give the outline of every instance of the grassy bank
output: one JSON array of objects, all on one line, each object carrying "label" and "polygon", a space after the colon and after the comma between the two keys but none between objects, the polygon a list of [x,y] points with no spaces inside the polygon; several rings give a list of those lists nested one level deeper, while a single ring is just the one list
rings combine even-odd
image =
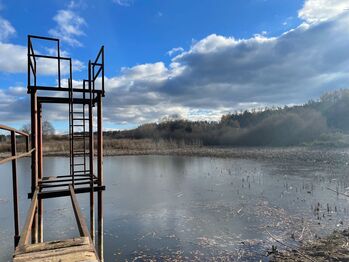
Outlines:
[{"label": "grassy bank", "polygon": [[[309,162],[318,164],[333,165],[347,165],[349,157],[349,147],[332,148],[320,146],[304,146],[282,147],[233,147],[211,146],[204,146],[197,143],[189,144],[182,141],[170,140],[161,140],[155,141],[151,139],[104,139],[104,156],[135,155],[168,155],[191,156],[208,157],[233,158],[263,160],[282,162],[290,161],[297,162]],[[45,156],[69,156],[69,141],[62,140],[50,140],[44,142],[43,150]],[[10,144],[3,142],[0,146],[1,150],[1,157],[10,156]],[[18,143],[18,146],[23,152],[24,148],[24,144]],[[81,148],[81,143],[78,148]]]}]

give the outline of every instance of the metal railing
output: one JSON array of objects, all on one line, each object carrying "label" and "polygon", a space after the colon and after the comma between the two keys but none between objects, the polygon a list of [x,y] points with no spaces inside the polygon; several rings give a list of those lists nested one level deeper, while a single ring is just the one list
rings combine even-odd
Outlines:
[{"label": "metal railing", "polygon": [[[35,149],[29,150],[29,134],[4,125],[0,125],[0,130],[10,131],[11,137],[11,156],[4,159],[0,160],[0,164],[3,164],[7,162],[12,161],[12,171],[13,193],[13,198],[14,220],[14,231],[15,229],[14,241],[15,247],[18,245],[20,237],[19,226],[19,217],[18,194],[17,171],[17,159],[28,156],[30,156]],[[19,135],[25,137],[26,145],[26,153],[17,154],[16,135]]]},{"label": "metal railing", "polygon": [[[27,52],[28,60],[28,88],[33,87],[40,88],[41,86],[37,86],[37,62],[36,58],[47,59],[56,59],[57,61],[57,72],[58,88],[62,88],[61,83],[61,61],[68,61],[69,63],[69,77],[71,80],[72,76],[72,62],[71,58],[61,56],[60,51],[60,43],[59,39],[55,38],[38,36],[32,35],[28,35],[28,48]],[[50,55],[36,54],[34,49],[33,46],[32,39],[44,40],[47,41],[56,42],[57,51],[57,55]],[[49,90],[53,88],[51,87],[48,88],[43,86],[42,87],[44,90],[45,88]],[[32,84],[31,80],[31,76],[33,76],[34,83]]]}]

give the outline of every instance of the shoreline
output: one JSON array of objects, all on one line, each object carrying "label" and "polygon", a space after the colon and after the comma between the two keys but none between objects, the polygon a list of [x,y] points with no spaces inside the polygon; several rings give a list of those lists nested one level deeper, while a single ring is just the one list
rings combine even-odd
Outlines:
[{"label": "shoreline", "polygon": [[[291,161],[312,163],[328,165],[349,165],[349,148],[337,148],[333,149],[323,148],[293,147],[209,147],[203,146],[201,147],[190,146],[186,147],[171,148],[159,149],[128,149],[126,148],[122,149],[104,150],[104,157],[117,156],[127,156],[150,155],[168,155],[194,157],[210,157],[240,159],[262,160],[277,161],[282,162]],[[69,157],[69,152],[46,152],[43,156],[52,157]]]},{"label": "shoreline", "polygon": [[[324,148],[294,147],[227,147],[193,146],[181,146],[183,147],[163,148],[134,148],[104,149],[104,157],[119,156],[130,156],[153,155],[199,157],[211,157],[222,158],[243,159],[287,162],[285,161],[313,163],[327,165],[349,165],[349,148]],[[44,157],[69,157],[69,151],[44,151]],[[0,153],[0,159],[10,156],[9,153]]]}]

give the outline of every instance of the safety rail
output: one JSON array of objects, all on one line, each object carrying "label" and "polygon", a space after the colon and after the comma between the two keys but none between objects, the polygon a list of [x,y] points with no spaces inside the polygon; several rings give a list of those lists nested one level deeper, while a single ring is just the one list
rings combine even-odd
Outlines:
[{"label": "safety rail", "polygon": [[[0,160],[0,164],[3,164],[7,162],[12,161],[12,169],[13,191],[13,197],[14,219],[14,231],[15,229],[14,244],[16,248],[20,240],[19,223],[19,217],[18,194],[17,171],[17,159],[27,156],[30,156],[36,149],[29,150],[29,134],[4,125],[0,125],[0,130],[10,131],[11,135],[11,156],[4,159]],[[16,138],[17,134],[25,137],[26,145],[26,153],[18,154],[17,155]]]},{"label": "safety rail", "polygon": [[102,46],[95,59],[94,62],[89,61],[89,82],[91,83],[89,86],[90,90],[92,89],[93,93],[95,90],[95,82],[100,75],[102,79],[101,84],[101,90],[103,98],[105,96],[104,83],[104,46]]},{"label": "safety rail", "polygon": [[[61,83],[61,62],[62,60],[69,61],[69,70],[70,78],[72,78],[72,62],[71,58],[67,57],[64,57],[60,55],[60,43],[59,39],[55,38],[38,36],[32,35],[28,35],[28,49],[27,53],[28,59],[28,88],[31,87],[35,87],[40,90],[40,86],[37,86],[36,76],[37,70],[37,68],[36,64],[37,64],[36,58],[37,58],[57,59],[57,70],[58,88],[62,88]],[[57,55],[51,55],[35,54],[32,42],[32,39],[44,40],[48,41],[52,41],[57,43]],[[31,85],[31,71],[34,78],[34,85]],[[48,90],[52,90],[52,86],[51,88]],[[33,60],[34,62],[31,61]]]}]

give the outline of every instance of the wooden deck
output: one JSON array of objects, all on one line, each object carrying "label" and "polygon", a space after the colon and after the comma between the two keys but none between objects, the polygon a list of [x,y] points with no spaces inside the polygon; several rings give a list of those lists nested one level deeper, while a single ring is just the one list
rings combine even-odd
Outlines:
[{"label": "wooden deck", "polygon": [[39,262],[76,262],[85,261],[94,262],[99,260],[94,247],[91,243],[90,238],[86,237],[79,237],[72,239],[57,241],[46,242],[42,243],[26,245],[21,248],[17,247],[13,256],[13,262],[26,262],[28,261],[33,262],[41,261]]}]

